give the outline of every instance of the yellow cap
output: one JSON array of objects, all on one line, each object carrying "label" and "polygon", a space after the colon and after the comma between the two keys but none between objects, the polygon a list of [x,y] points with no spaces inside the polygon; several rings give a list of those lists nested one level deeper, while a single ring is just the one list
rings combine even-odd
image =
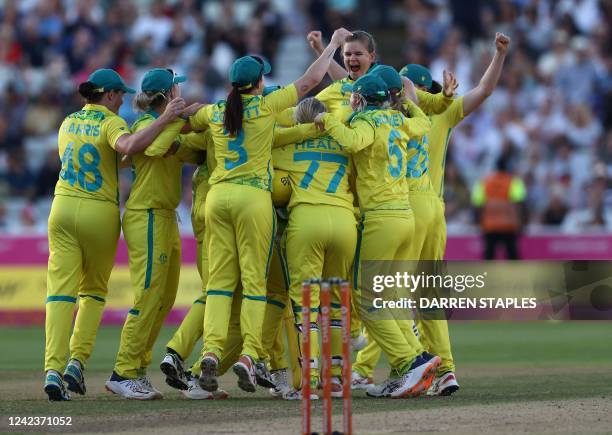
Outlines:
[{"label": "yellow cap", "polygon": [[274,169],[274,175],[272,189],[272,200],[275,207],[285,207],[289,202],[292,193],[290,180],[288,172],[280,169]]}]

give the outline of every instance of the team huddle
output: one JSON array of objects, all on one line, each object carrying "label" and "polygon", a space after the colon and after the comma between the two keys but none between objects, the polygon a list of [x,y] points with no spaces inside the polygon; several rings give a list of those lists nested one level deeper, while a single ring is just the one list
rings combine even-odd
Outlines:
[{"label": "team huddle", "polygon": [[[443,191],[445,157],[452,128],[481,105],[496,87],[511,40],[499,32],[495,39],[496,53],[478,85],[461,97],[454,94],[458,84],[453,74],[445,71],[441,84],[433,80],[428,68],[412,63],[399,70],[377,63],[374,38],[366,32],[337,29],[326,47],[319,32],[311,32],[307,39],[318,57],[300,78],[286,87],[263,86],[271,65],[257,55],[238,58],[230,69],[231,90],[226,99],[214,104],[186,104],[180,97],[180,84],[187,78],[160,67],[146,72],[134,102],[142,114],[130,128],[118,114],[125,93],[135,93],[113,69],[97,70],[78,88],[86,103],[82,109],[66,117],[59,130],[58,143],[62,165],[49,218],[49,255],[46,308],[45,391],[51,401],[71,400],[70,393],[86,394],[84,374],[102,316],[120,231],[126,240],[134,304],[127,314],[113,370],[105,389],[124,398],[146,400],[163,398],[147,377],[154,344],[176,297],[180,272],[181,247],[176,213],[181,197],[182,165],[194,163],[192,223],[198,250],[197,266],[202,280],[202,294],[191,307],[169,343],[160,366],[168,384],[191,399],[224,399],[229,395],[220,388],[218,378],[231,368],[242,391],[255,392],[257,385],[268,388],[272,396],[299,401],[302,382],[310,383],[311,399],[319,398],[319,294],[317,285],[312,286],[310,318],[310,361],[302,360],[302,282],[313,278],[338,277],[352,281],[352,349],[357,352],[351,380],[353,389],[363,389],[371,397],[407,398],[422,395],[450,395],[459,389],[446,321],[416,316],[416,320],[375,320],[359,314],[363,260],[442,260],[446,243]],[[331,288],[332,397],[342,397],[341,310],[339,288]],[[131,166],[133,182],[122,218],[119,209],[119,168]],[[375,385],[372,377],[382,351],[386,354],[390,370],[389,378]],[[335,81],[312,98],[302,98],[328,74]],[[199,342],[203,343],[195,362],[189,369],[186,364]],[[301,380],[301,365],[309,364],[311,379]],[[337,48],[341,49],[345,67],[332,60]]]}]

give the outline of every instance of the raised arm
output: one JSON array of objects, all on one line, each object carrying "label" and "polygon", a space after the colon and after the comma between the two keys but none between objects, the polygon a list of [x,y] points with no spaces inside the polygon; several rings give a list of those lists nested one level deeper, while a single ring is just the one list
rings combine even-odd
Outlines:
[{"label": "raised arm", "polygon": [[330,42],[318,58],[312,63],[303,76],[296,80],[294,84],[297,90],[298,97],[299,99],[321,82],[329,67],[335,51],[342,45],[347,36],[351,34],[348,30],[341,28],[335,31]]},{"label": "raised arm", "polygon": [[[322,40],[322,35],[320,31],[312,31],[307,35],[307,39],[311,47],[317,56],[321,55],[324,49],[324,46]],[[348,72],[339,64],[332,58],[327,72],[329,76],[332,80],[340,80],[348,76]]]},{"label": "raised arm", "polygon": [[443,91],[436,94],[432,94],[428,92],[416,89],[417,104],[427,115],[443,113],[452,103],[458,86],[458,83],[454,74],[445,70],[443,73]]},{"label": "raised arm", "polygon": [[141,152],[150,145],[168,124],[176,119],[178,115],[182,112],[185,107],[184,99],[179,98],[174,98],[167,106],[163,114],[158,117],[155,121],[145,128],[133,134],[125,134],[119,137],[115,143],[115,149],[119,152],[126,155],[133,155]]},{"label": "raised arm", "polygon": [[491,62],[477,86],[464,95],[463,104],[463,115],[467,116],[479,107],[492,93],[496,87],[502,72],[503,64],[511,42],[510,38],[504,34],[497,32],[495,40],[496,52]]}]

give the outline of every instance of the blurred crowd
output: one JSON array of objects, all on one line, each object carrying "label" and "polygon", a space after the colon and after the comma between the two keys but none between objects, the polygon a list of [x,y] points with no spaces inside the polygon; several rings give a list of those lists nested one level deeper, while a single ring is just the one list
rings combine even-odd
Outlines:
[{"label": "blurred crowd", "polygon": [[[286,84],[298,77],[313,58],[305,39],[307,31],[317,29],[328,35],[337,26],[366,29],[376,36],[382,61],[397,67],[409,62],[429,65],[435,78],[441,79],[444,68],[456,72],[462,94],[476,85],[492,56],[495,31],[502,31],[512,37],[514,43],[498,88],[479,111],[473,114],[455,129],[448,150],[445,194],[449,233],[474,228],[474,211],[470,204],[470,187],[493,169],[497,157],[507,156],[513,172],[523,178],[527,187],[528,231],[612,231],[612,131],[611,127],[612,57],[612,0],[377,0],[283,0],[269,1],[207,0],[0,0],[0,232],[19,234],[31,231],[44,232],[51,198],[59,169],[56,135],[63,116],[83,105],[75,89],[95,68],[114,68],[136,89],[146,69],[167,65],[190,79],[181,87],[186,101],[213,102],[225,97],[227,72],[234,58],[249,53],[262,53],[273,66],[272,84]],[[185,168],[184,200],[179,211],[184,229],[189,229],[190,175],[194,168]],[[127,97],[120,113],[129,123],[137,117]],[[128,197],[130,177],[127,171],[121,174],[122,202]]]}]

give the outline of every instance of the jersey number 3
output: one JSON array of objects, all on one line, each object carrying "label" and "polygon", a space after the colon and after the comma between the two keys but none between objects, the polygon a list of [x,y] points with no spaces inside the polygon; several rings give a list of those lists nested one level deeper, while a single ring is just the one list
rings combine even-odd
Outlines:
[{"label": "jersey number 3", "polygon": [[98,168],[100,161],[100,154],[93,144],[87,143],[83,144],[79,149],[78,154],[78,171],[75,171],[75,167],[73,162],[74,146],[74,142],[69,142],[65,150],[61,159],[62,167],[60,173],[60,178],[66,181],[73,187],[76,181],[81,188],[89,192],[96,192],[101,188],[103,180],[102,175]]},{"label": "jersey number 3", "polygon": [[247,150],[243,146],[245,138],[244,131],[245,130],[241,129],[235,139],[228,140],[228,150],[238,153],[238,159],[236,160],[225,158],[225,169],[230,170],[242,165],[247,162],[248,158]]}]

